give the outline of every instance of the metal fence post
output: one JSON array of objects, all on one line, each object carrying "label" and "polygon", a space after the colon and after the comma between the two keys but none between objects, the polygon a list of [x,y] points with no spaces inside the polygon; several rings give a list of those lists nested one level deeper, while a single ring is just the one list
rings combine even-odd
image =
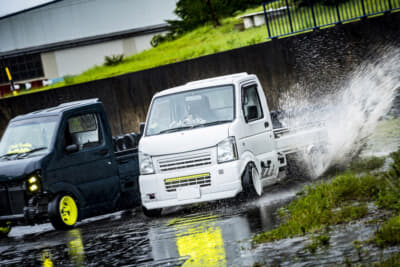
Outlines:
[{"label": "metal fence post", "polygon": [[316,19],[315,16],[314,9],[313,0],[309,0],[311,5],[312,18],[313,18],[314,25],[314,29],[318,28],[317,27]]},{"label": "metal fence post", "polygon": [[271,34],[269,26],[268,17],[267,19],[267,14],[265,4],[264,2],[263,5],[264,13],[266,25],[268,31],[268,35],[270,39],[271,38]]},{"label": "metal fence post", "polygon": [[363,17],[366,17],[366,13],[365,9],[364,0],[361,0],[362,9],[363,13]]},{"label": "metal fence post", "polygon": [[291,17],[290,13],[290,9],[288,4],[288,0],[285,0],[288,13],[289,22],[290,24],[290,28],[292,33],[294,32],[293,29]]},{"label": "metal fence post", "polygon": [[336,10],[338,19],[338,23],[341,23],[341,18],[339,9],[339,5],[338,0],[335,0]]},{"label": "metal fence post", "polygon": [[388,0],[389,8],[390,12],[392,9],[392,5],[391,0]]}]

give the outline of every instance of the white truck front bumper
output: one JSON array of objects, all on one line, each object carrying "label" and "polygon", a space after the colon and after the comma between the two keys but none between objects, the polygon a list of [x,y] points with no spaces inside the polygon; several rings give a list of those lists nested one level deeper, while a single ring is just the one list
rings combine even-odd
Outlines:
[{"label": "white truck front bumper", "polygon": [[239,193],[242,191],[242,187],[240,173],[240,160],[230,162],[210,165],[193,169],[147,175],[140,175],[139,180],[141,194],[142,204],[147,210],[170,207],[195,203],[235,197]]}]

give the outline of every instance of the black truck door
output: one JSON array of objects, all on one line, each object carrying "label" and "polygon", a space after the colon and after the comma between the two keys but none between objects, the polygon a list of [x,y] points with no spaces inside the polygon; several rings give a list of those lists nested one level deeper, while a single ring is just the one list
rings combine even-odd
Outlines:
[{"label": "black truck door", "polygon": [[118,169],[115,162],[113,162],[112,151],[105,137],[105,133],[102,120],[98,113],[93,112],[73,115],[63,121],[63,126],[59,129],[63,132],[62,145],[62,155],[59,163],[57,176],[77,187],[80,192],[85,199],[87,206],[90,206],[90,214],[102,212],[113,207],[114,201],[118,196],[120,188],[118,173]]}]

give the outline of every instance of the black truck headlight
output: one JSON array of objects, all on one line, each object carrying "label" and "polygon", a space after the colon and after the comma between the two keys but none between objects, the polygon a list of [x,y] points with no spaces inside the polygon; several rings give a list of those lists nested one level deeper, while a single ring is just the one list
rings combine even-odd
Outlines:
[{"label": "black truck headlight", "polygon": [[28,191],[32,193],[38,192],[40,189],[40,178],[38,173],[30,175],[27,181],[27,186],[26,186]]}]

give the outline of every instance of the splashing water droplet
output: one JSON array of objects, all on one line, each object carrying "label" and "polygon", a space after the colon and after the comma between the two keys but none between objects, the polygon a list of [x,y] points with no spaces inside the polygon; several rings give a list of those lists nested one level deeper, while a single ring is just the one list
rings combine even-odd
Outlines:
[{"label": "splashing water droplet", "polygon": [[289,112],[284,113],[282,120],[288,127],[301,127],[312,121],[324,121],[328,136],[326,152],[318,159],[324,162],[325,169],[320,171],[319,175],[330,166],[347,162],[359,154],[365,144],[367,139],[373,132],[379,120],[390,110],[397,91],[400,87],[400,49],[386,48],[384,54],[376,60],[363,63],[356,70],[349,74],[348,79],[341,89],[317,99],[313,98],[298,86],[280,98],[280,108]]}]

